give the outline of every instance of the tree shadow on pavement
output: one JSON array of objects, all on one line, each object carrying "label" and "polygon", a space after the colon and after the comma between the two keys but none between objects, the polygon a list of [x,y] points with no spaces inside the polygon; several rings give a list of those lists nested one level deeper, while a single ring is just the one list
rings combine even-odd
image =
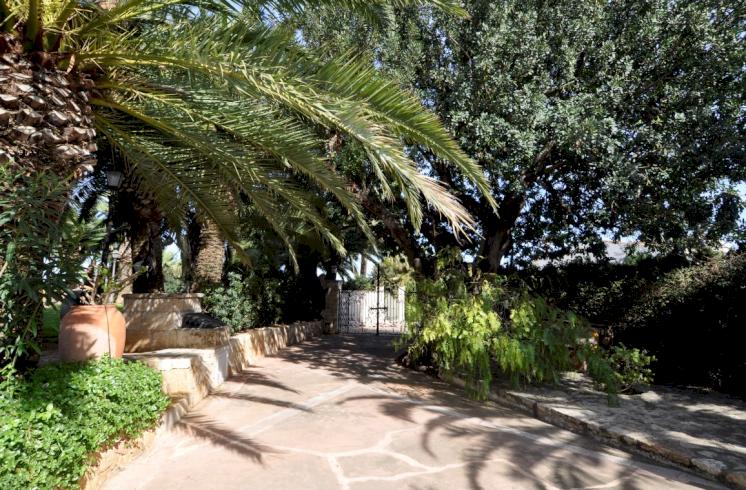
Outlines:
[{"label": "tree shadow on pavement", "polygon": [[177,432],[185,434],[193,438],[217,445],[250,459],[258,463],[263,463],[263,456],[268,454],[279,453],[274,449],[256,442],[252,439],[244,436],[237,432],[224,426],[208,416],[197,414],[188,414],[173,428]]},{"label": "tree shadow on pavement", "polygon": [[228,382],[232,384],[259,385],[265,386],[296,394],[300,393],[298,391],[275,379],[261,372],[260,373],[261,366],[252,366],[251,368],[240,373],[231,375]]},{"label": "tree shadow on pavement", "polygon": [[256,396],[244,393],[216,392],[210,395],[214,397],[248,401],[248,402],[271,405],[283,408],[293,409],[311,413],[312,410],[302,405],[287,401],[266,397]]},{"label": "tree shadow on pavement", "polygon": [[[491,461],[505,461],[511,477],[528,487],[579,488],[593,486],[631,490],[650,487],[665,481],[707,486],[707,482],[673,468],[654,463],[644,457],[625,454],[608,448],[584,435],[576,434],[533,419],[512,409],[489,402],[477,402],[467,399],[462,391],[443,381],[402,367],[395,363],[395,351],[390,339],[366,335],[329,337],[284,350],[277,357],[345,379],[353,379],[374,389],[373,395],[350,396],[337,402],[340,406],[366,401],[374,401],[382,415],[422,426],[420,444],[423,451],[432,458],[437,459],[441,448],[465,440],[469,441],[461,454],[470,487],[474,490],[492,488],[484,483]],[[425,423],[417,421],[423,410],[428,412]],[[712,482],[711,488],[723,488]]]}]

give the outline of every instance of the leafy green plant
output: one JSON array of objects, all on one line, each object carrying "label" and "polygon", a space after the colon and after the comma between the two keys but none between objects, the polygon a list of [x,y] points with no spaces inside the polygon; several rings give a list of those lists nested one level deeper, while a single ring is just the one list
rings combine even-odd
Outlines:
[{"label": "leafy green plant", "polygon": [[126,273],[121,276],[115,278],[112,274],[112,270],[100,264],[95,264],[92,268],[92,277],[87,277],[85,282],[81,285],[82,293],[80,297],[81,304],[94,305],[98,305],[111,304],[119,295],[123,291],[135,281],[137,277],[144,273],[146,269],[144,267],[131,273]]},{"label": "leafy green plant", "polygon": [[236,273],[228,273],[228,286],[220,286],[211,288],[206,290],[203,302],[208,312],[225,323],[235,332],[249,328],[254,325],[255,316],[254,313],[254,308],[246,292],[246,287],[240,275]]},{"label": "leafy green plant", "polygon": [[164,292],[171,294],[175,294],[184,292],[185,286],[182,276],[182,264],[180,259],[172,249],[166,249],[163,254]]},{"label": "leafy green plant", "polygon": [[655,382],[702,386],[741,395],[746,394],[746,386],[742,381],[746,366],[746,356],[740,345],[730,339],[738,337],[741,327],[746,321],[746,304],[743,299],[746,288],[746,253],[733,252],[726,254],[714,253],[695,260],[677,256],[660,256],[636,259],[634,263],[570,263],[522,273],[523,277],[542,295],[550,298],[560,306],[581,313],[602,331],[602,345],[622,344],[646,350],[657,359],[655,365]]},{"label": "leafy green plant", "polygon": [[492,354],[499,368],[515,382],[558,382],[560,373],[576,369],[591,357],[600,357],[601,353],[593,349],[587,341],[592,335],[589,323],[571,311],[563,310],[551,305],[543,298],[522,293],[510,305],[509,322],[508,327],[493,342]]},{"label": "leafy green plant", "polygon": [[[66,145],[50,144],[50,138],[17,138],[15,129],[29,131],[24,118],[6,117],[8,130],[0,134],[0,161],[17,160],[29,169],[49,168],[64,176],[85,174],[101,155],[94,155],[91,143],[95,136],[110,147],[112,156],[124,163],[144,202],[153,200],[172,223],[182,222],[191,209],[197,208],[246,260],[237,232],[242,202],[247,202],[291,245],[288,234],[299,219],[316,229],[340,254],[345,249],[316,205],[314,196],[297,184],[305,182],[326,193],[347,210],[360,228],[371,234],[359,197],[344,178],[327,163],[323,132],[336,133],[362,146],[387,196],[403,195],[414,227],[421,226],[423,201],[438,209],[457,232],[465,232],[473,221],[460,203],[443,187],[419,172],[404,143],[423,146],[461,172],[494,205],[479,167],[466,156],[438,119],[417,100],[371,67],[345,55],[326,63],[306,49],[285,21],[319,5],[318,1],[186,0],[117,1],[1,0],[0,5],[0,53],[11,76],[44,69],[49,72],[29,90],[44,102],[43,117],[57,106],[48,95],[54,88],[71,87],[61,92],[74,104],[65,109],[64,128],[45,117],[33,124],[35,131],[51,133]],[[371,21],[383,24],[393,13],[386,1],[324,2],[362,13]],[[452,14],[466,15],[454,1],[437,0],[432,5]],[[73,142],[63,134],[74,127],[84,132]],[[21,91],[10,76],[0,90]],[[26,99],[13,97],[20,110],[31,109]],[[399,5],[426,3],[418,0],[406,0]]]},{"label": "leafy green plant", "polygon": [[78,482],[93,461],[95,453],[123,439],[136,437],[145,430],[153,426],[170,401],[161,391],[161,376],[141,363],[105,358],[94,362],[50,365],[38,369],[26,377],[17,376],[8,366],[0,375],[0,488],[9,490],[35,488],[78,488]]},{"label": "leafy green plant", "polygon": [[621,344],[611,348],[608,354],[608,358],[621,393],[625,393],[633,391],[638,386],[647,386],[653,381],[653,372],[650,366],[657,359],[646,351],[635,348],[629,348]]},{"label": "leafy green plant", "polygon": [[473,278],[458,270],[448,270],[436,280],[421,280],[417,282],[417,292],[409,295],[407,320],[410,327],[404,338],[411,361],[431,363],[445,374],[456,374],[465,378],[468,392],[477,398],[486,398],[494,371],[516,383],[555,382],[559,380],[560,373],[585,367],[589,375],[607,390],[612,402],[617,389],[617,379],[602,350],[591,342],[592,331],[588,322],[572,312],[560,309],[521,287],[507,284],[503,278]]},{"label": "leafy green plant", "polygon": [[44,173],[29,175],[0,166],[0,365],[39,351],[38,337],[43,325],[45,305],[60,304],[66,297],[71,287],[80,283],[84,276],[83,262],[104,235],[98,223],[78,222],[73,208],[69,205],[67,184],[55,175]]},{"label": "leafy green plant", "polygon": [[228,286],[218,286],[206,290],[203,302],[208,312],[228,325],[232,331],[236,332],[270,324],[277,322],[280,318],[283,300],[282,285],[280,281],[271,279],[265,279],[249,274],[245,277],[236,272],[229,272],[228,277]]},{"label": "leafy green plant", "polygon": [[348,290],[369,290],[371,291],[375,289],[375,280],[371,277],[360,275],[355,275],[348,280],[343,283],[343,289]]},{"label": "leafy green plant", "polygon": [[443,372],[465,374],[468,391],[477,398],[483,398],[488,392],[491,379],[491,342],[500,332],[502,325],[501,320],[495,312],[494,307],[499,296],[499,289],[486,284],[479,294],[471,297],[450,298],[446,295],[437,295],[444,285],[421,280],[420,298],[426,297],[424,301],[417,299],[409,301],[408,319],[409,325],[419,325],[419,328],[410,329],[404,339],[409,343],[409,355],[411,359],[416,360],[431,356],[434,364]]}]

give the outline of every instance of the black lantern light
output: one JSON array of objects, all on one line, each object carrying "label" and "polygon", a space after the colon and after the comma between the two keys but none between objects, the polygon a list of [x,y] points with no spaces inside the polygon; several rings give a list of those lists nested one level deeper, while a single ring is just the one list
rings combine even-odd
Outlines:
[{"label": "black lantern light", "polygon": [[118,189],[121,185],[123,180],[123,176],[124,176],[123,172],[115,170],[107,170],[106,173],[107,185],[110,189],[114,190]]}]

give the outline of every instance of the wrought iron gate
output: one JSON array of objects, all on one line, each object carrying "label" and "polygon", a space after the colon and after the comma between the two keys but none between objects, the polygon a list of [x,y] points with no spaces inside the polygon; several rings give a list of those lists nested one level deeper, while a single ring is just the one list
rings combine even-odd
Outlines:
[{"label": "wrought iron gate", "polygon": [[348,290],[340,292],[338,308],[338,324],[341,333],[364,333],[388,335],[397,335],[403,333],[406,327],[405,316],[405,297],[404,290],[400,288],[391,290],[380,287],[373,291],[363,290]]}]

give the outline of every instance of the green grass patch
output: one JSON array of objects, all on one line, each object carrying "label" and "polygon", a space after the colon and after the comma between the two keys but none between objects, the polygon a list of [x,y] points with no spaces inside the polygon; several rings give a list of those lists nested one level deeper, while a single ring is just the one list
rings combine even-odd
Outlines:
[{"label": "green grass patch", "polygon": [[93,461],[95,453],[123,439],[137,437],[146,429],[153,427],[170,401],[161,391],[161,375],[140,363],[105,358],[94,362],[50,365],[38,369],[24,377],[10,376],[0,377],[0,489],[55,488],[77,488],[79,480]]}]

